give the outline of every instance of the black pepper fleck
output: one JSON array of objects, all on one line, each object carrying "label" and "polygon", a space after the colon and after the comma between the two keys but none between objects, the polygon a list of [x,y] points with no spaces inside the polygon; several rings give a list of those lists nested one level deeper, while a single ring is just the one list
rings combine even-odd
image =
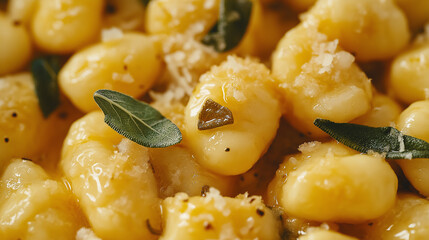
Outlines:
[{"label": "black pepper fleck", "polygon": [[21,21],[17,20],[14,20],[13,23],[14,26],[20,26],[21,25]]},{"label": "black pepper fleck", "polygon": [[226,149],[225,147],[225,152],[229,152],[230,150],[230,148],[228,146]]},{"label": "black pepper fleck", "polygon": [[106,13],[110,14],[114,14],[116,11],[116,9],[114,5],[107,3],[105,9]]},{"label": "black pepper fleck", "polygon": [[210,186],[206,185],[204,185],[201,190],[201,195],[202,197],[206,197],[207,192],[209,192],[210,188]]},{"label": "black pepper fleck", "polygon": [[245,180],[243,176],[240,176],[240,181],[244,181]]},{"label": "black pepper fleck", "polygon": [[253,174],[256,179],[259,175],[258,173],[257,173],[255,173]]},{"label": "black pepper fleck", "polygon": [[59,114],[58,112],[58,117],[61,119],[66,119],[68,117],[68,113],[66,112],[60,112]]},{"label": "black pepper fleck", "polygon": [[210,222],[205,221],[203,225],[204,225],[204,229],[206,230],[210,230],[214,228],[213,227]]},{"label": "black pepper fleck", "polygon": [[13,112],[12,115],[13,118],[16,118],[18,116],[16,112]]},{"label": "black pepper fleck", "polygon": [[7,138],[4,138],[4,142],[7,143],[9,142],[9,138],[5,137]]},{"label": "black pepper fleck", "polygon": [[256,212],[258,215],[262,217],[263,215],[264,217],[265,212],[263,210],[259,209],[257,209]]}]

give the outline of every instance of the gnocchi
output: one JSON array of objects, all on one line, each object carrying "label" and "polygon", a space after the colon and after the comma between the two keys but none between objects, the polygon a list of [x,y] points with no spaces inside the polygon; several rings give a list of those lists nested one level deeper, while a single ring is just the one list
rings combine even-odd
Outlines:
[{"label": "gnocchi", "polygon": [[201,239],[201,235],[206,239],[265,239],[269,240],[280,239],[279,227],[280,221],[271,210],[265,207],[259,197],[251,197],[244,195],[237,196],[237,198],[226,198],[219,195],[219,192],[212,188],[202,197],[190,197],[182,193],[170,198],[165,199],[162,206],[165,213],[164,218],[166,228],[163,235],[159,238],[162,240],[179,239],[187,239],[192,240]]},{"label": "gnocchi", "polygon": [[136,97],[140,96],[150,89],[161,69],[161,63],[158,57],[159,51],[157,44],[148,37],[140,33],[128,33],[123,35],[119,33],[119,38],[108,39],[106,42],[100,43],[76,53],[65,65],[61,70],[59,74],[59,83],[62,90],[79,109],[84,112],[89,112],[98,108],[93,99],[93,95],[96,90],[104,88],[123,92],[132,96]]},{"label": "gnocchi", "polygon": [[0,46],[0,76],[13,73],[17,71],[22,69],[27,63],[30,59],[32,55],[32,47],[30,37],[26,29],[22,26],[20,21],[9,18],[1,13],[0,14],[0,29],[3,31],[0,35],[0,42],[2,43]]},{"label": "gnocchi", "polygon": [[[280,116],[280,106],[277,94],[274,89],[274,83],[266,67],[249,59],[242,59],[235,57],[229,57],[227,61],[202,76],[185,110],[185,129],[186,142],[195,153],[197,161],[204,167],[219,174],[228,175],[235,175],[243,173],[250,169],[267,149],[275,134]],[[232,112],[234,121],[232,124],[205,130],[198,129],[199,115],[208,99],[228,108]]]},{"label": "gnocchi", "polygon": [[379,156],[361,155],[334,142],[324,143],[314,142],[305,144],[300,146],[301,154],[294,155],[287,157],[276,173],[276,178],[270,183],[269,193],[272,204],[277,204],[288,214],[292,216],[317,221],[357,223],[380,217],[392,207],[395,201],[398,182],[396,175],[387,162]]},{"label": "gnocchi", "polygon": [[62,154],[61,167],[73,190],[89,222],[97,236],[108,239],[119,239],[123,238],[130,239],[155,239],[156,235],[152,234],[145,225],[147,220],[154,226],[158,226],[160,222],[159,201],[156,183],[149,161],[148,150],[128,140],[125,140],[103,122],[103,114],[99,112],[92,112],[75,122],[71,127],[64,144]]},{"label": "gnocchi", "polygon": [[[429,160],[407,153],[414,147],[403,134],[428,141],[429,92],[426,79],[429,36],[429,2],[424,0],[94,0],[0,0],[0,240],[48,240],[52,239],[107,240],[137,239],[160,240],[193,239],[218,240],[356,240],[426,239],[428,234]],[[357,127],[370,138],[364,142],[353,137]],[[324,129],[319,123],[330,121],[334,129]],[[387,134],[397,133],[389,126],[400,130],[398,141]],[[389,159],[393,150],[397,156],[411,159]],[[46,105],[57,106],[48,116]]]},{"label": "gnocchi", "polygon": [[370,108],[372,97],[371,85],[370,81],[354,62],[354,56],[340,48],[338,40],[328,41],[327,36],[317,31],[314,27],[304,24],[300,24],[285,35],[280,41],[273,55],[273,60],[272,72],[285,99],[284,110],[286,116],[293,126],[306,134],[316,137],[324,136],[320,130],[312,124],[316,118],[323,118],[338,122],[348,122],[368,112]]},{"label": "gnocchi", "polygon": [[61,54],[71,53],[83,47],[96,40],[100,31],[102,10],[104,5],[102,0],[84,1],[86,0],[39,0],[38,4],[31,22],[32,36],[36,45],[40,48],[47,52]]}]

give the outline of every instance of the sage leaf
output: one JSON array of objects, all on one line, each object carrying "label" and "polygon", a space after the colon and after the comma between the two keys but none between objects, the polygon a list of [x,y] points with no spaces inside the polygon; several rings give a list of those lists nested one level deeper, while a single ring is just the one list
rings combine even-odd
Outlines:
[{"label": "sage leaf", "polygon": [[198,124],[198,130],[206,130],[215,128],[234,123],[234,121],[232,113],[227,107],[223,106],[216,102],[211,99],[207,99],[204,104],[202,109],[199,115]]},{"label": "sage leaf", "polygon": [[251,17],[252,7],[253,4],[251,0],[221,0],[219,10],[219,19],[217,22],[207,35],[203,37],[202,43],[206,45],[213,46],[217,52],[226,52],[234,48],[238,45],[245,34]]},{"label": "sage leaf", "polygon": [[363,153],[367,153],[373,151],[381,154],[385,154],[385,159],[401,159],[424,158],[429,158],[429,143],[425,141],[408,135],[404,135],[398,130],[392,127],[378,127],[378,128],[355,124],[345,123],[337,123],[323,119],[315,119],[314,124],[339,142],[353,149]]},{"label": "sage leaf", "polygon": [[60,69],[60,61],[58,57],[52,56],[46,56],[34,59],[31,63],[31,71],[34,81],[36,94],[38,98],[40,107],[44,117],[46,118],[59,106],[60,102],[60,93],[58,85],[58,80],[57,76]]},{"label": "sage leaf", "polygon": [[180,131],[176,125],[166,118],[159,112],[148,104],[137,100],[127,95],[115,91],[102,89],[104,90],[99,90],[94,93],[94,99],[105,115],[105,121],[109,126],[120,134],[137,143],[146,147],[153,148],[161,148],[170,146],[178,143],[183,139]]}]

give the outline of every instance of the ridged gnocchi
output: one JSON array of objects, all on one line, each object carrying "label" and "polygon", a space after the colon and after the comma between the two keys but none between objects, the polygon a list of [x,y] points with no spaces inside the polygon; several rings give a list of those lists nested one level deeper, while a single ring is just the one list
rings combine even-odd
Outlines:
[{"label": "ridged gnocchi", "polygon": [[42,168],[29,160],[19,159],[13,159],[7,167],[3,169],[0,181],[0,238],[5,240],[14,239],[30,239],[35,240],[58,239],[73,239],[78,229],[87,224],[79,207],[76,201],[63,182],[54,180],[49,177]]},{"label": "ridged gnocchi", "polygon": [[49,122],[44,119],[38,104],[38,100],[34,90],[34,85],[32,77],[30,73],[20,73],[22,74],[11,75],[0,79],[0,166],[4,165],[4,163],[8,161],[13,157],[21,157],[32,158],[38,155],[42,150],[49,140]]},{"label": "ridged gnocchi", "polygon": [[190,196],[195,196],[200,195],[202,188],[209,186],[217,189],[223,194],[221,195],[232,196],[234,192],[235,194],[237,178],[233,177],[227,177],[212,173],[201,166],[197,163],[195,158],[188,149],[182,146],[173,146],[166,149],[150,149],[149,153],[152,165],[154,169],[154,174],[158,181],[160,192],[160,198],[171,197],[180,192],[188,194]]},{"label": "ridged gnocchi", "polygon": [[100,32],[103,6],[104,4],[102,0],[94,0],[90,1],[82,0],[39,0],[33,17],[31,23],[32,36],[36,45],[42,50],[50,53],[65,54],[73,52],[87,45],[96,40]]},{"label": "ridged gnocchi", "polygon": [[429,233],[429,202],[425,199],[413,194],[408,194],[400,193],[394,207],[386,214],[382,217],[372,222],[364,228],[365,235],[364,240],[378,239],[382,240],[421,239],[425,239]]},{"label": "ridged gnocchi", "polygon": [[[184,130],[185,142],[195,154],[197,161],[204,167],[216,173],[226,175],[235,175],[243,173],[251,168],[267,149],[275,135],[281,113],[278,95],[274,89],[274,80],[269,76],[269,71],[265,66],[250,59],[243,59],[235,57],[229,57],[227,61],[212,69],[201,77],[200,81],[192,95],[185,110],[185,126]],[[199,117],[205,103],[209,99],[232,111],[233,120],[232,124],[205,130],[198,129]]]},{"label": "ridged gnocchi", "polygon": [[261,198],[254,196],[240,195],[235,198],[222,197],[216,189],[212,188],[202,196],[190,197],[183,193],[165,199],[162,204],[164,215],[163,219],[165,227],[164,232],[160,240],[189,239],[189,240],[208,239],[255,239],[280,240],[280,222],[278,217],[262,203]]},{"label": "ridged gnocchi", "polygon": [[0,13],[0,28],[2,32],[0,35],[0,76],[13,73],[23,68],[27,64],[30,59],[32,55],[32,46],[30,37],[27,31],[24,27],[19,20],[14,20]]},{"label": "ridged gnocchi", "polygon": [[60,86],[62,90],[74,104],[78,108],[84,112],[89,112],[98,108],[93,98],[94,91],[101,89],[110,89],[121,92],[136,97],[143,95],[152,85],[155,81],[161,69],[161,62],[159,58],[160,50],[155,41],[143,34],[139,33],[127,33],[116,38],[110,39],[95,45],[78,52],[70,58],[61,70],[58,77]]},{"label": "ridged gnocchi", "polygon": [[[427,123],[427,120],[429,116],[429,101],[428,100],[424,101],[415,102],[402,112],[399,117],[397,121],[397,125],[400,130],[405,134],[427,141],[429,141],[429,127]],[[427,158],[411,159],[397,160],[407,178],[411,183],[421,194],[425,196],[429,196],[429,163]]]},{"label": "ridged gnocchi", "polygon": [[[426,239],[429,234],[428,226],[429,168],[428,158],[416,158],[413,148],[418,147],[419,156],[428,157],[426,146],[403,134],[429,141],[429,84],[426,76],[429,40],[429,0],[53,0],[0,0],[0,240],[48,240],[52,239],[99,240],[342,240],[406,240]],[[411,159],[390,159],[393,155]],[[48,113],[46,107],[56,108]]]},{"label": "ridged gnocchi", "polygon": [[146,14],[146,30],[152,34],[167,34],[182,33],[194,36],[200,36],[209,31],[216,22],[218,17],[219,5],[220,0],[184,0],[180,1],[172,0],[154,0],[149,2]]},{"label": "ridged gnocchi", "polygon": [[329,41],[326,35],[319,32],[312,26],[302,23],[291,30],[280,40],[272,58],[272,74],[277,81],[280,89],[285,99],[284,110],[286,117],[295,128],[306,134],[317,138],[325,135],[312,124],[316,118],[322,118],[337,122],[347,122],[365,114],[370,109],[372,98],[371,82],[354,62],[354,56],[340,48],[338,40]]},{"label": "ridged gnocchi", "polygon": [[311,142],[300,146],[301,153],[287,157],[280,167],[268,190],[269,204],[279,205],[289,215],[310,220],[332,222],[357,223],[383,216],[395,203],[398,181],[396,175],[387,162],[380,156],[363,155],[334,142],[323,143]]},{"label": "ridged gnocchi", "polygon": [[151,168],[147,149],[123,138],[103,122],[103,114],[99,112],[92,112],[75,122],[70,129],[69,133],[64,141],[61,163],[61,168],[80,204],[86,216],[96,235],[104,239],[156,239],[156,235],[152,234],[146,226],[147,221],[153,226],[159,226],[160,222],[159,201],[156,181]]},{"label": "ridged gnocchi", "polygon": [[395,5],[394,0],[365,0],[355,1],[333,0],[319,0],[309,12],[304,15],[303,21],[316,26],[320,32],[326,34],[330,40],[338,39],[341,47],[350,52],[354,53],[357,60],[361,61],[382,60],[391,58],[403,50],[408,43],[410,38],[410,33],[408,27],[407,20],[403,12]]},{"label": "ridged gnocchi", "polygon": [[427,77],[429,73],[429,66],[427,60],[429,57],[429,43],[425,43],[414,47],[400,54],[393,60],[387,81],[388,86],[393,95],[403,102],[411,104],[416,101],[428,99],[429,95],[429,78]]}]

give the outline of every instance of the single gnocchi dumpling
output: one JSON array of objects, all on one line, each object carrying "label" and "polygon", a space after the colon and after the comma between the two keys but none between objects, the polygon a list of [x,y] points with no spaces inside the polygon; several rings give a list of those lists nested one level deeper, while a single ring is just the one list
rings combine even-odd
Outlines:
[{"label": "single gnocchi dumpling", "polygon": [[301,153],[287,157],[277,171],[274,179],[270,184],[268,191],[269,197],[269,202],[281,206],[287,215],[305,219],[324,222],[357,223],[380,217],[392,207],[395,201],[398,181],[395,173],[387,162],[382,157],[359,154],[355,151],[335,142],[322,143],[316,142],[310,142],[300,146]]},{"label": "single gnocchi dumpling", "polygon": [[146,13],[146,30],[151,34],[168,34],[181,33],[193,36],[199,36],[201,37],[212,28],[218,19],[219,11],[219,6],[220,0],[153,0],[149,2]]},{"label": "single gnocchi dumpling", "polygon": [[405,103],[412,103],[416,101],[428,99],[429,95],[429,43],[423,43],[408,50],[397,56],[392,63],[388,79],[388,87],[396,98]]},{"label": "single gnocchi dumpling", "polygon": [[49,140],[48,127],[50,122],[45,120],[39,107],[38,99],[35,92],[33,80],[31,74],[27,73],[20,73],[22,74],[11,75],[0,79],[0,113],[0,166],[13,157],[19,157],[32,158],[38,155]]},{"label": "single gnocchi dumpling", "polygon": [[75,122],[70,129],[69,133],[64,142],[60,166],[65,176],[70,183],[71,189],[78,199],[81,207],[96,235],[103,239],[156,239],[156,235],[152,234],[147,226],[147,221],[152,226],[160,226],[160,219],[158,190],[149,160],[148,150],[143,147],[124,138],[113,130],[103,121],[104,115],[100,112],[91,112]]},{"label": "single gnocchi dumpling", "polygon": [[214,67],[200,78],[200,82],[194,91],[185,110],[185,116],[184,141],[195,154],[197,162],[209,170],[219,174],[228,175],[235,175],[243,173],[250,169],[268,148],[276,133],[281,115],[279,99],[274,87],[274,82],[265,66],[250,59],[245,59],[232,56],[219,66]]},{"label": "single gnocchi dumpling", "polygon": [[160,190],[160,197],[162,198],[174,196],[177,192],[182,192],[192,196],[200,195],[202,187],[208,186],[216,188],[225,196],[231,196],[236,192],[237,178],[235,177],[220,176],[209,171],[198,164],[190,151],[183,146],[171,146],[171,147],[159,149],[155,148],[149,149],[150,158]]},{"label": "single gnocchi dumpling", "polygon": [[352,123],[354,123],[374,127],[382,127],[393,126],[400,114],[402,109],[400,105],[393,99],[387,96],[380,93],[374,93],[371,110],[364,115],[363,115],[353,120]]},{"label": "single gnocchi dumpling", "polygon": [[164,231],[159,240],[168,240],[185,239],[189,240],[212,239],[250,239],[281,240],[280,231],[281,223],[278,217],[268,208],[263,203],[261,197],[255,196],[240,195],[235,198],[222,197],[216,189],[211,188],[203,196],[189,197],[183,193],[177,194],[164,200],[162,205],[163,215]]},{"label": "single gnocchi dumpling", "polygon": [[10,18],[0,12],[0,27],[1,31],[0,38],[0,76],[13,73],[23,68],[28,62],[32,54],[32,46],[31,41],[29,35],[27,31],[20,21]]},{"label": "single gnocchi dumpling", "polygon": [[32,33],[35,44],[42,50],[50,53],[63,54],[71,53],[87,45],[95,40],[99,36],[101,24],[104,1],[100,0],[39,0],[37,9],[31,22]]},{"label": "single gnocchi dumpling", "polygon": [[415,240],[426,239],[429,234],[429,201],[416,195],[408,193],[399,193],[395,206],[388,211],[385,215],[371,222],[371,224],[365,224],[365,228],[363,229],[365,233],[363,240],[371,240],[375,239],[386,240],[396,240],[409,239]]},{"label": "single gnocchi dumpling", "polygon": [[[412,103],[407,109],[402,112],[397,121],[397,128],[404,134],[409,135],[429,142],[429,127],[428,123],[429,115],[429,100]],[[411,159],[397,160],[407,178],[418,191],[425,196],[429,196],[429,159],[425,158],[419,158],[415,159]]]},{"label": "single gnocchi dumpling", "polygon": [[401,9],[405,14],[407,17],[408,23],[411,28],[411,29],[416,30],[415,31],[420,29],[425,24],[429,21],[429,1],[425,0],[395,0],[395,2]]},{"label": "single gnocchi dumpling", "polygon": [[79,228],[86,225],[86,220],[79,208],[72,193],[67,190],[66,186],[63,182],[52,180],[41,167],[28,160],[20,159],[14,159],[10,163],[2,172],[2,176],[0,180],[0,239],[30,239],[39,240],[50,239],[73,240],[76,233]]},{"label": "single gnocchi dumpling", "polygon": [[303,21],[313,25],[317,26],[319,31],[327,35],[330,40],[338,39],[341,47],[350,52],[354,53],[357,60],[361,61],[382,60],[388,59],[396,55],[408,44],[410,37],[407,20],[403,12],[396,5],[393,0],[363,0],[355,1],[333,0],[320,0],[313,6],[309,12],[304,15]]},{"label": "single gnocchi dumpling", "polygon": [[355,58],[349,53],[340,48],[338,40],[329,41],[326,35],[318,32],[313,26],[303,23],[288,32],[278,44],[272,59],[272,72],[274,77],[278,82],[279,87],[282,92],[286,102],[284,111],[287,118],[293,126],[302,132],[313,137],[327,136],[322,131],[313,125],[313,121],[317,118],[322,118],[337,122],[348,122],[364,114],[370,110],[372,98],[371,82],[354,62]]},{"label": "single gnocchi dumpling", "polygon": [[144,34],[136,33],[130,33],[124,34],[120,31],[115,33],[110,33],[112,36],[104,42],[95,45],[78,52],[71,57],[61,70],[58,77],[61,90],[66,94],[76,107],[85,112],[89,112],[98,108],[93,98],[94,92],[100,89],[109,89],[121,92],[134,97],[138,97],[142,95],[152,86],[158,75],[161,67],[160,52],[159,46],[150,38]]}]

